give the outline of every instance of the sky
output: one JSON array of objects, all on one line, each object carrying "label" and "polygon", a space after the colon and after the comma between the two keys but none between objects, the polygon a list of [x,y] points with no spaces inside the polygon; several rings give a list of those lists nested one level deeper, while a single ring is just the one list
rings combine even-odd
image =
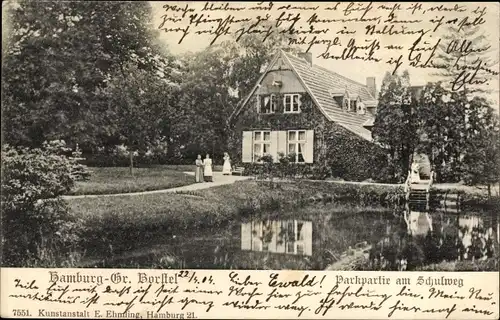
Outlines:
[{"label": "sky", "polygon": [[[151,1],[151,5],[153,9],[153,26],[159,27],[165,16],[172,18],[182,18],[182,11],[167,10],[165,6],[184,8],[188,7],[194,10],[191,14],[204,14],[204,18],[214,18],[225,17],[230,13],[235,19],[252,18],[269,13],[274,20],[282,12],[294,14],[301,12],[303,22],[312,15],[312,11],[291,9],[287,10],[278,10],[279,6],[288,5],[308,7],[317,6],[316,14],[322,19],[352,18],[361,15],[362,11],[351,11],[347,17],[341,10],[324,10],[328,6],[333,7],[337,2],[322,3],[318,2],[284,2],[274,3],[271,11],[200,11],[206,3],[202,1],[192,2],[161,2]],[[487,7],[487,11],[483,17],[487,22],[481,26],[487,39],[486,43],[490,44],[493,58],[498,62],[500,49],[500,21],[498,17],[500,7],[498,3],[468,3],[460,2],[460,6],[468,9],[468,12],[460,13],[441,11],[436,11],[413,15],[408,14],[412,10],[403,10],[412,4],[400,3],[402,10],[396,12],[396,19],[403,20],[421,19],[427,21],[433,17],[445,16],[447,18],[473,16],[470,11],[477,7]],[[335,60],[318,57],[326,49],[326,45],[314,45],[311,50],[313,57],[313,63],[324,67],[361,83],[366,83],[366,77],[375,77],[379,89],[386,71],[392,71],[393,67],[385,63],[378,63],[355,60]],[[189,51],[196,52],[205,49],[213,37],[209,35],[189,35],[179,45],[180,34],[160,31],[160,40],[168,47],[170,52],[176,55],[181,55]],[[377,40],[383,45],[396,45],[403,46],[402,50],[386,50],[378,56],[386,61],[389,55],[396,57],[401,53],[405,60],[409,53],[408,49],[416,39],[416,35],[373,35],[366,40]],[[358,45],[363,45],[366,23],[345,23],[334,22],[315,24],[319,28],[327,28],[332,31],[321,39],[332,40],[336,36],[334,32],[346,26],[356,32],[355,36],[338,36],[344,45],[350,38],[354,37]],[[399,70],[409,70],[412,85],[423,85],[430,81],[435,81],[440,79],[430,75],[429,69],[416,68],[412,67],[405,61]],[[380,15],[387,17],[391,10],[397,3],[373,3],[373,9],[365,16],[369,17]],[[495,108],[499,111],[499,81],[497,75],[495,80],[490,81],[489,86],[492,90],[488,97]],[[258,2],[230,2],[229,5],[234,8],[257,6]],[[174,24],[165,23],[165,27],[187,27],[188,13],[185,18]],[[430,35],[427,40],[431,45],[444,34],[437,32]],[[429,27],[429,22],[404,25],[417,31],[419,26]],[[368,3],[353,3],[352,9],[367,7]],[[3,41],[6,34],[6,19],[2,19],[3,30],[2,35]],[[261,2],[260,7],[269,6],[269,2]],[[214,2],[214,5],[223,5],[227,2]],[[494,68],[499,71],[498,63]],[[238,28],[238,24],[234,24],[234,28]],[[380,5],[386,6],[381,10]],[[434,3],[435,7],[440,4]]]},{"label": "sky", "polygon": [[[376,77],[377,88],[379,88],[385,73],[394,69],[389,64],[355,60],[339,60],[325,59],[317,56],[325,51],[326,45],[315,45],[310,51],[313,55],[313,63],[322,66],[359,82],[366,83],[366,77]],[[191,14],[205,14],[204,18],[212,18],[226,17],[229,13],[236,18],[255,17],[263,12],[245,10],[239,11],[201,11],[206,2],[151,2],[154,14],[154,25],[160,26],[164,16],[174,18],[182,18],[182,11],[172,11],[172,7],[165,9],[164,5],[171,6],[176,5],[183,8],[187,5],[194,10]],[[471,11],[478,7],[486,6],[487,10],[482,18],[486,20],[483,29],[488,42],[492,47],[491,52],[498,61],[499,43],[500,39],[499,32],[500,27],[498,18],[499,10],[499,3],[460,3],[460,6]],[[179,45],[180,34],[161,31],[160,37],[168,46],[171,53],[181,55],[189,51],[194,52],[202,50],[208,46],[213,36],[208,35],[187,35]],[[395,11],[397,21],[422,19],[424,22],[403,25],[416,30],[422,27],[428,28],[434,25],[426,20],[443,16],[449,20],[456,17],[461,18],[468,15],[470,20],[473,15],[467,12],[463,13],[435,10],[415,15],[411,15],[409,10],[405,10],[410,4],[404,3],[400,5],[403,10]],[[400,50],[386,50],[379,55],[384,60],[388,60],[390,54],[395,57],[401,54],[406,58],[414,41],[418,38],[418,35],[378,35],[370,36],[367,40],[377,40],[383,45],[398,45],[404,48]],[[339,36],[344,44],[353,37],[359,46],[366,40],[365,31],[366,23],[345,23],[334,22],[330,23],[315,24],[317,26],[331,30],[323,39],[332,39],[336,36],[334,31],[346,26],[356,32],[356,36]],[[307,3],[293,2],[293,6],[318,6],[317,13],[321,19],[351,18],[360,15],[361,11],[353,11],[346,17],[343,11],[325,10],[326,6],[332,7],[335,2],[320,3],[320,2]],[[410,67],[406,61],[400,68],[401,72],[406,69],[410,72],[411,85],[424,85],[428,82],[440,79],[430,75],[429,69]],[[310,17],[313,11],[299,10],[278,10],[278,6],[291,3],[274,3],[272,10],[265,12],[271,14],[271,19],[275,19],[282,11],[293,14],[300,12],[303,21]],[[375,3],[372,10],[366,16],[382,15],[386,19],[396,3],[386,3],[383,9],[376,10],[382,3]],[[490,81],[489,87],[493,88],[493,92],[487,97],[498,107],[499,95],[499,86],[498,75],[495,80]],[[432,45],[443,35],[439,31],[435,33],[428,33],[429,37],[423,39]],[[176,28],[185,27],[189,24],[186,18],[173,24],[165,23],[164,27]],[[250,3],[232,2],[228,4],[233,8],[255,6],[257,2]],[[353,4],[352,8],[362,7],[363,4]],[[224,5],[225,1],[214,4]],[[264,2],[260,6],[269,5]],[[444,27],[440,27],[443,32],[445,32]],[[309,25],[303,24],[304,28]],[[399,26],[403,24],[395,24]]]}]

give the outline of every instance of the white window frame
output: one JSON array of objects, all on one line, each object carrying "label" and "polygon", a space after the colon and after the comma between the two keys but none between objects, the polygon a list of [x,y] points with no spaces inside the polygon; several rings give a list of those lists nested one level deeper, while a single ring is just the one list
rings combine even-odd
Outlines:
[{"label": "white window frame", "polygon": [[[253,131],[252,138],[252,161],[256,163],[262,163],[262,161],[258,160],[257,159],[267,154],[269,154],[269,152],[271,145],[271,131],[269,130],[255,130],[257,131]],[[260,152],[261,153],[257,154],[255,146],[260,144]],[[256,138],[257,133],[260,133],[260,138],[258,141]],[[267,148],[268,152],[264,152],[264,145],[267,145]],[[269,140],[265,140],[266,133],[268,133]]]},{"label": "white window frame", "polygon": [[[305,163],[306,156],[305,155],[306,151],[307,137],[306,139],[307,130],[288,130],[287,133],[287,154],[291,154],[290,149],[290,145],[294,145],[295,147],[295,163]],[[295,140],[291,140],[290,137],[290,133],[291,133],[294,132],[295,134]],[[303,140],[299,139],[301,131],[302,132],[304,133],[304,138]],[[301,151],[300,153],[298,152],[300,143],[301,145],[302,143]],[[299,161],[299,154],[302,155],[302,160],[304,161]]]},{"label": "white window frame", "polygon": [[[259,109],[259,113],[264,114],[274,114],[276,111],[278,102],[277,97],[275,94],[271,94],[271,95],[263,97],[264,101],[261,102],[260,99],[262,98],[259,98],[259,104],[260,108]],[[266,98],[269,98],[269,111],[267,112],[265,101]]]},{"label": "white window frame", "polygon": [[359,114],[365,114],[366,112],[366,108],[359,99],[358,102],[356,106],[356,112]]},{"label": "white window frame", "polygon": [[350,99],[349,102],[349,106],[348,111],[351,112],[357,112],[357,110],[358,100],[356,99]]},{"label": "white window frame", "polygon": [[343,101],[341,102],[343,103],[342,108],[343,110],[348,111],[350,106],[350,99],[348,97],[344,97]]},{"label": "white window frame", "polygon": [[[290,241],[287,236],[287,240],[285,243],[285,252],[288,253],[295,254],[296,252],[296,243],[297,239],[296,238],[297,234],[296,225],[296,221],[287,221],[285,225],[286,225],[286,231],[287,235],[290,230],[290,228],[293,233],[293,241]],[[292,228],[288,227],[292,226]]]},{"label": "white window frame", "polygon": [[[301,94],[284,94],[283,99],[284,114],[285,113],[300,113],[301,111]],[[297,110],[293,110],[294,102],[294,97],[297,97],[298,99]],[[290,100],[288,104],[287,103],[287,98],[291,99]]]}]

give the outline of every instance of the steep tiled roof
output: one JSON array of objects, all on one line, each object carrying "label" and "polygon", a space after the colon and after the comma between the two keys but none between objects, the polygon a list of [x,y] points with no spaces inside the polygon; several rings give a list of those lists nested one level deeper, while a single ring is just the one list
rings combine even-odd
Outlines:
[{"label": "steep tiled roof", "polygon": [[359,114],[352,112],[347,112],[341,108],[331,94],[332,91],[337,92],[344,89],[351,94],[357,95],[363,101],[371,101],[376,99],[371,94],[366,86],[338,74],[322,67],[314,65],[303,59],[282,51],[282,53],[287,59],[302,81],[314,100],[315,100],[318,106],[328,119],[335,122],[363,138],[372,141],[371,132],[362,125],[372,117],[367,114]]},{"label": "steep tiled roof", "polygon": [[[310,63],[303,58],[292,55],[281,50],[269,65],[268,68],[281,56],[288,61],[291,66],[318,107],[328,120],[335,122],[366,140],[372,141],[371,132],[362,125],[374,116],[367,114],[361,114],[344,111],[333,96],[337,96],[341,93],[345,93],[359,97],[361,102],[376,105],[376,98],[371,94],[366,86],[338,74],[327,69]],[[262,75],[251,92],[230,117],[230,119],[239,114],[251,97],[268,70],[266,70]]]}]

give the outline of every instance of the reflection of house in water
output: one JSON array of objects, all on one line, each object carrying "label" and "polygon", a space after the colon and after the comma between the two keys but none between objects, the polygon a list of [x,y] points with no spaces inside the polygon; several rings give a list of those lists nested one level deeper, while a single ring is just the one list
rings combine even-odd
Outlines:
[{"label": "reflection of house in water", "polygon": [[459,217],[458,221],[459,227],[464,228],[470,232],[474,228],[475,228],[479,227],[483,225],[483,221],[480,217],[471,215],[472,216],[465,216]]},{"label": "reflection of house in water", "polygon": [[268,252],[312,256],[312,222],[308,221],[292,220],[283,220],[269,221],[254,221],[241,224],[241,250]]}]

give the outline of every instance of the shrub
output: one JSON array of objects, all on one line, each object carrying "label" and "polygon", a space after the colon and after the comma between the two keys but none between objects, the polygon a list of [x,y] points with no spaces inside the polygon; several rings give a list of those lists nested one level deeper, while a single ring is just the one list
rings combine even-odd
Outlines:
[{"label": "shrub", "polygon": [[64,141],[45,142],[42,148],[32,149],[24,148],[16,149],[6,145],[2,146],[2,192],[1,196],[3,229],[2,240],[3,265],[16,266],[55,266],[62,263],[54,259],[56,251],[64,251],[70,253],[77,243],[77,219],[69,218],[67,206],[60,196],[70,191],[76,181],[75,168],[83,169],[75,158],[64,155],[70,150],[66,148]]},{"label": "shrub", "polygon": [[313,180],[324,180],[332,176],[332,172],[330,167],[326,166],[319,165],[315,165],[311,167],[310,166],[311,171],[309,174],[309,178]]},{"label": "shrub", "polygon": [[82,162],[86,160],[86,159],[82,157],[82,153],[77,143],[75,150],[71,153],[71,158],[69,159],[73,160],[71,171],[71,173],[75,181],[84,181],[89,180],[90,176],[90,171],[89,171],[87,166],[82,163]]},{"label": "shrub", "polygon": [[473,261],[471,260],[449,261],[445,261],[438,263],[430,264],[417,268],[416,271],[498,271],[499,269],[498,257],[494,257],[484,260],[477,260]]}]

